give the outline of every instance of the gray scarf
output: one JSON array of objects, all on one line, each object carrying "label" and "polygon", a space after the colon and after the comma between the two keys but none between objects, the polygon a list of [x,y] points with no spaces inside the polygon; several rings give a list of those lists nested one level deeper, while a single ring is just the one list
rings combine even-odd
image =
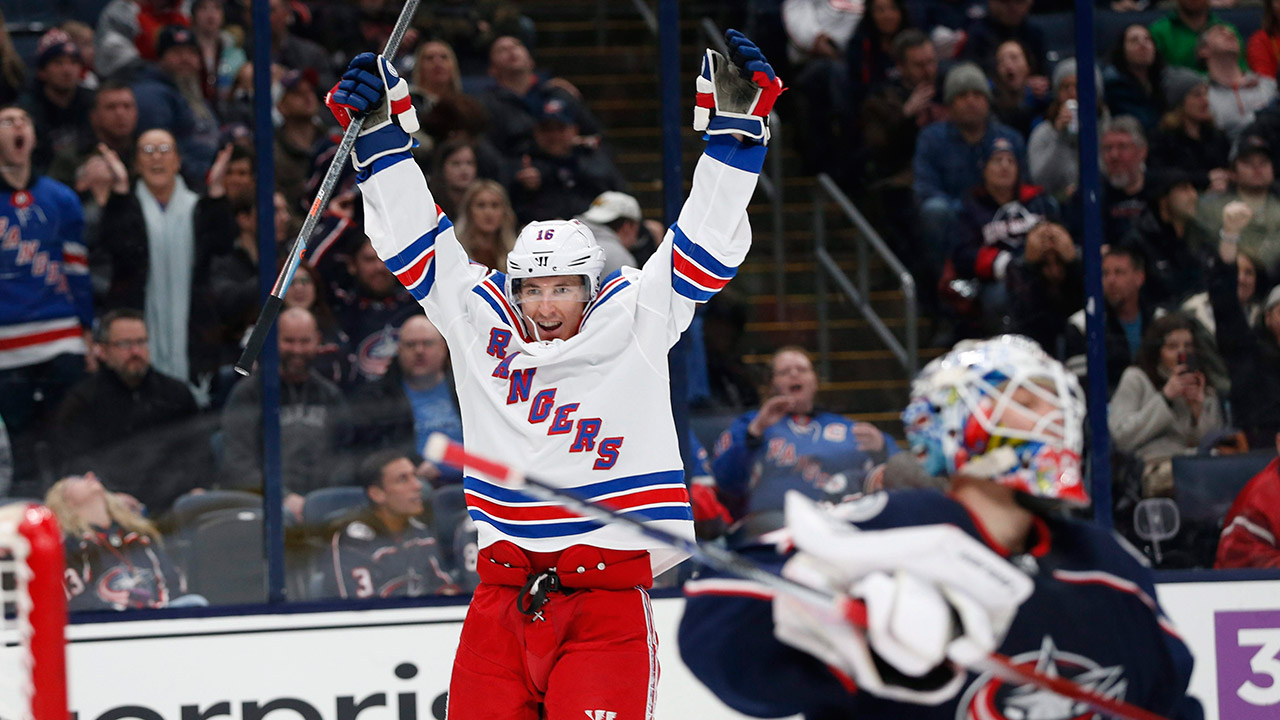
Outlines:
[{"label": "gray scarf", "polygon": [[189,377],[189,361],[187,351],[189,315],[195,253],[194,212],[199,196],[188,188],[179,175],[169,203],[163,207],[140,179],[136,185],[136,194],[144,216],[149,252],[149,267],[145,298],[145,318],[149,333],[149,347],[153,367],[164,374],[186,381]]}]

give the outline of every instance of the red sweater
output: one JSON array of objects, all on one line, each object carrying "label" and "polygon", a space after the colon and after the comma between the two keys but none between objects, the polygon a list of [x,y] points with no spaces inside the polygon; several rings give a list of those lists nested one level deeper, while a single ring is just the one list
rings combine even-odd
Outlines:
[{"label": "red sweater", "polygon": [[1273,78],[1277,77],[1277,69],[1280,64],[1280,38],[1271,36],[1262,28],[1249,37],[1246,47],[1246,56],[1249,67],[1259,75]]},{"label": "red sweater", "polygon": [[1228,512],[1220,539],[1215,564],[1215,568],[1280,568],[1280,548],[1277,544],[1277,536],[1280,532],[1280,458],[1276,458],[1249,482],[1239,494]]}]

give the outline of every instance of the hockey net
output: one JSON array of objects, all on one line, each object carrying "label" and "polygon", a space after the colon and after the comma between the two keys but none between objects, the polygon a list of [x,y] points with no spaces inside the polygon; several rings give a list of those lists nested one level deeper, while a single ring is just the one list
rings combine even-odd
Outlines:
[{"label": "hockey net", "polygon": [[14,504],[0,508],[0,597],[3,601],[3,624],[0,628],[0,720],[68,720],[66,685],[64,629],[66,622],[66,600],[62,584],[64,558],[60,531],[52,513],[42,506]]}]

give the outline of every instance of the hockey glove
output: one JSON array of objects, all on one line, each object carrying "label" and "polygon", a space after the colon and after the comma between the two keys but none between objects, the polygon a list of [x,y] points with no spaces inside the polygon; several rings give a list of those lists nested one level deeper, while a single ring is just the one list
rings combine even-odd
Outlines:
[{"label": "hockey glove", "polygon": [[408,85],[383,56],[367,52],[358,55],[352,60],[342,78],[327,94],[325,102],[345,131],[355,117],[364,115],[364,123],[355,144],[352,158],[356,169],[363,169],[378,158],[413,148],[411,134],[419,130],[418,117],[408,93]]},{"label": "hockey glove", "polygon": [[727,30],[726,39],[730,53],[729,60],[715,50],[707,49],[704,56],[700,74],[696,82],[697,93],[693,127],[697,131],[712,135],[737,133],[750,138],[763,145],[768,145],[769,136],[768,116],[778,96],[785,88],[757,46],[736,30]]},{"label": "hockey glove", "polygon": [[[972,537],[953,526],[935,525],[860,532],[836,511],[826,512],[798,493],[789,493],[786,505],[787,527],[799,552],[784,566],[783,574],[798,581],[862,599],[866,606],[866,634],[832,608],[818,608],[794,598],[779,596],[774,603],[775,635],[782,641],[819,657],[873,694],[919,704],[938,704],[955,696],[965,675],[950,662],[969,666],[997,649],[1022,602],[1030,595],[1034,585],[1029,578]],[[875,504],[845,505],[845,514],[863,512]]]}]

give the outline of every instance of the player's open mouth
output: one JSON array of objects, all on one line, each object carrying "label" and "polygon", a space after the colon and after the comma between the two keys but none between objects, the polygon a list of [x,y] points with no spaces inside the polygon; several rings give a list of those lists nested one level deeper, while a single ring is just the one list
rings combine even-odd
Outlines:
[{"label": "player's open mouth", "polygon": [[548,323],[544,322],[538,322],[537,324],[540,329],[547,331],[554,331],[560,328],[564,324],[561,322]]},{"label": "player's open mouth", "polygon": [[802,391],[803,387],[801,384],[797,383],[789,387],[789,393],[798,393]]}]

